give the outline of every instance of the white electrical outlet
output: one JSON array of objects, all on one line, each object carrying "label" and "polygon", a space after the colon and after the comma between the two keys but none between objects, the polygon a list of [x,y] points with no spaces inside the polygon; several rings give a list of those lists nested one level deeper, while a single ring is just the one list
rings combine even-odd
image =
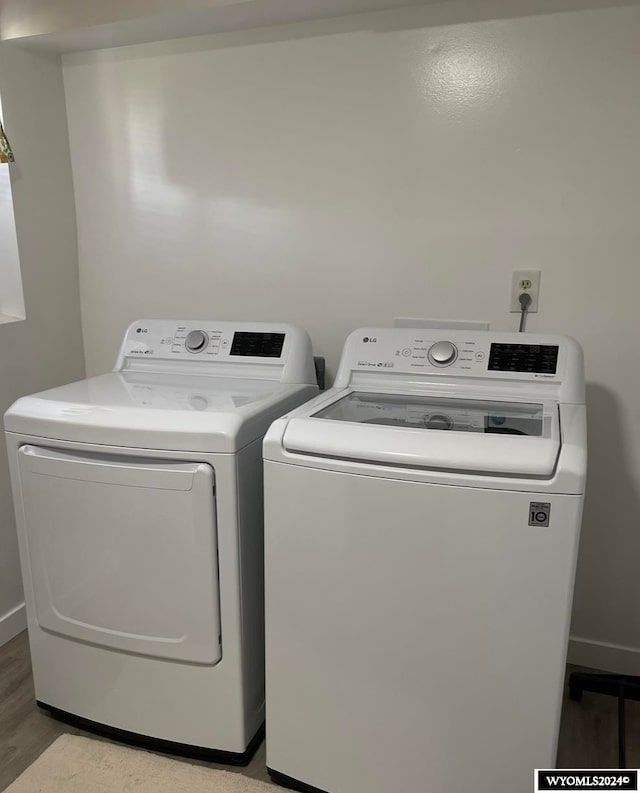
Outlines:
[{"label": "white electrical outlet", "polygon": [[531,298],[531,303],[528,309],[528,313],[534,313],[538,312],[541,270],[521,270],[517,271],[513,271],[512,276],[510,305],[510,313],[520,313],[521,307],[519,300],[519,296],[524,292],[530,294]]}]

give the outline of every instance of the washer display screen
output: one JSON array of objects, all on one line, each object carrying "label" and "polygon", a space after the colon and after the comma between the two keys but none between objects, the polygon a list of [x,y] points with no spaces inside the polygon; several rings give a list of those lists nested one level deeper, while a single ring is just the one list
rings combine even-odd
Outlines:
[{"label": "washer display screen", "polygon": [[559,347],[555,345],[537,345],[492,343],[488,367],[489,371],[521,372],[545,374],[556,374]]}]

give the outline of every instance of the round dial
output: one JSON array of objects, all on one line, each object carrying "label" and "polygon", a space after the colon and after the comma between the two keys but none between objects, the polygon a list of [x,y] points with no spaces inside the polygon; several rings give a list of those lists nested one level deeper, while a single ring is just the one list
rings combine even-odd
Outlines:
[{"label": "round dial", "polygon": [[425,416],[424,422],[426,427],[430,429],[449,430],[454,426],[454,422],[452,418],[445,414],[432,414],[429,416]]},{"label": "round dial", "polygon": [[430,362],[435,365],[444,367],[452,364],[456,359],[458,355],[458,351],[454,344],[448,341],[439,341],[431,346],[428,353],[428,357]]},{"label": "round dial", "polygon": [[189,404],[193,410],[203,411],[207,409],[209,405],[207,398],[204,396],[196,394],[189,397]]},{"label": "round dial", "polygon": [[198,352],[205,348],[209,341],[208,335],[203,330],[193,330],[187,335],[185,344],[186,348],[189,352]]}]

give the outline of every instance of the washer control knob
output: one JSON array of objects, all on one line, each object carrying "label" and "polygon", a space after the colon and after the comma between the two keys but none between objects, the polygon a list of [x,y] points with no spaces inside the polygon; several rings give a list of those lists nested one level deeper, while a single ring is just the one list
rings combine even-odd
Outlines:
[{"label": "washer control knob", "polygon": [[444,367],[452,364],[456,359],[458,355],[458,351],[454,344],[448,341],[439,341],[431,346],[428,352],[429,361],[434,365]]},{"label": "washer control knob", "polygon": [[205,348],[209,341],[208,335],[203,330],[193,330],[187,335],[185,345],[187,350],[194,353],[200,351]]},{"label": "washer control knob", "polygon": [[430,429],[445,430],[450,430],[454,427],[454,422],[452,418],[445,414],[432,414],[432,415],[425,417],[425,426]]}]

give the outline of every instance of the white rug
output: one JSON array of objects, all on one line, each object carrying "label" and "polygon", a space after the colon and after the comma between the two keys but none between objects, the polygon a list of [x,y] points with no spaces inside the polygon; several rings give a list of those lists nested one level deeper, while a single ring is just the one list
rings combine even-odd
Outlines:
[{"label": "white rug", "polygon": [[236,773],[215,770],[167,758],[143,751],[77,736],[66,734],[60,737],[19,777],[6,789],[5,793],[274,793],[278,788]]}]

